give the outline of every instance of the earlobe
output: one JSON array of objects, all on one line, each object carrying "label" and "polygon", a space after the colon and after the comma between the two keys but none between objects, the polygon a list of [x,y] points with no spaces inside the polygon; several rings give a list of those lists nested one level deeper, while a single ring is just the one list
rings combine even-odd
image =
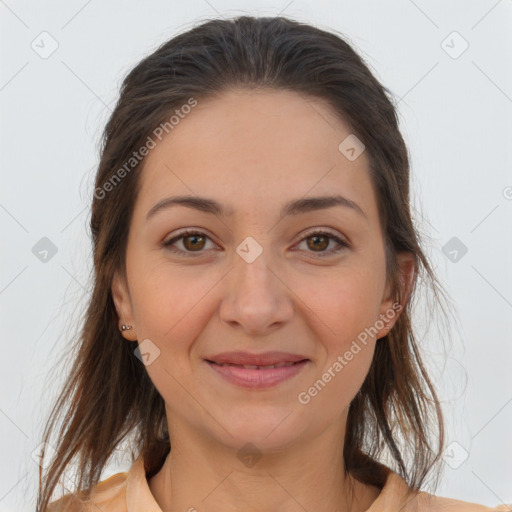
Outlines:
[{"label": "earlobe", "polygon": [[[129,294],[125,280],[120,276],[118,271],[116,271],[113,277],[111,289],[111,293],[119,320],[118,325],[119,330],[125,338],[131,341],[136,341],[136,336],[135,327]],[[127,329],[126,326],[132,326]]]}]

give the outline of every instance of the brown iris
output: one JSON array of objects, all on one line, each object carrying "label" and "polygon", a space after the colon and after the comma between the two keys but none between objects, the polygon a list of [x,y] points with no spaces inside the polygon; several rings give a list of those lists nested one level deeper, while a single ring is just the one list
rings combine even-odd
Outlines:
[{"label": "brown iris", "polygon": [[[183,237],[183,243],[187,250],[192,250],[197,249],[201,250],[204,246],[205,240],[205,236],[198,234],[191,234],[193,235],[188,235]],[[191,240],[193,241],[190,244],[187,242]]]},{"label": "brown iris", "polygon": [[[329,242],[329,237],[324,235],[312,235],[314,236],[307,237],[308,243],[308,247],[311,248],[320,249],[324,249],[328,246]],[[324,240],[319,243],[317,242],[319,239],[321,240]],[[315,240],[312,245],[310,242],[312,240]]]}]

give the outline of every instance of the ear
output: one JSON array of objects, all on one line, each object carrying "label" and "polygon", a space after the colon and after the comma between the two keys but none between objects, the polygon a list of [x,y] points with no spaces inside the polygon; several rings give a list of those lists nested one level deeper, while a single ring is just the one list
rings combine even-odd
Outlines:
[{"label": "ear", "polygon": [[384,337],[390,332],[404,308],[408,300],[411,289],[415,279],[416,267],[414,255],[409,252],[401,252],[396,255],[399,275],[398,279],[400,290],[401,302],[398,302],[396,298],[391,296],[390,283],[388,282],[386,286],[386,290],[381,304],[379,319],[383,322],[379,322],[378,325],[384,324],[377,334],[377,339]]},{"label": "ear", "polygon": [[[119,318],[119,323],[118,327],[124,337],[128,340],[133,341],[137,341],[136,328],[134,321],[132,307],[128,287],[126,283],[126,279],[116,270],[113,277],[111,291],[116,310]],[[129,330],[121,331],[121,327],[124,323],[133,327]]]}]

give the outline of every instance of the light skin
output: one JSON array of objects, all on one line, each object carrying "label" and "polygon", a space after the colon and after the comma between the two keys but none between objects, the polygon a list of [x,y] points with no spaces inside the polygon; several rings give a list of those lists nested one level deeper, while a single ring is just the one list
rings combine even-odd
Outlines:
[{"label": "light skin", "polygon": [[[145,369],[165,401],[172,450],[160,472],[149,480],[150,489],[163,512],[196,510],[233,512],[240,510],[298,512],[363,512],[373,503],[381,490],[344,476],[343,445],[348,407],[367,375],[376,343],[395,325],[397,314],[349,361],[306,406],[298,401],[299,392],[307,391],[350,347],[359,334],[393,309],[386,278],[384,245],[366,151],[351,162],[337,147],[352,131],[325,102],[287,91],[239,89],[202,101],[147,155],[129,234],[126,258],[126,281],[118,272],[111,287],[120,323],[134,326],[122,336],[134,342],[149,339],[161,352]],[[299,374],[268,389],[245,389],[222,379],[203,361],[206,356],[235,349],[255,353],[278,350],[305,355],[310,361]],[[148,219],[146,214],[160,199],[181,195],[207,197],[234,211],[227,217],[180,206],[163,208]],[[337,194],[357,204],[363,213],[344,205],[279,217],[282,206],[289,201]],[[263,252],[249,264],[236,250],[247,237],[253,237]],[[406,294],[410,287],[414,268],[412,256],[403,252],[398,258]],[[184,253],[175,254],[161,244],[181,234],[184,227],[206,234],[204,239],[180,238],[172,246]],[[236,454],[249,441],[262,457],[253,465],[244,464]],[[315,239],[315,233],[326,230],[350,245],[334,253],[339,244],[332,238]]]}]

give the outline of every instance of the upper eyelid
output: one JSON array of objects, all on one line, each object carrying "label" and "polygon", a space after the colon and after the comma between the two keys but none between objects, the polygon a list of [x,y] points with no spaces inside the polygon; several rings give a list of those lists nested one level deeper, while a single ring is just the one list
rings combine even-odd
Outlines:
[{"label": "upper eyelid", "polygon": [[202,235],[206,237],[215,243],[214,241],[214,237],[211,236],[206,232],[202,229],[187,228],[173,236],[168,238],[167,240],[162,243],[166,244],[170,244],[172,240],[175,242],[187,236],[191,236],[195,234]]}]

